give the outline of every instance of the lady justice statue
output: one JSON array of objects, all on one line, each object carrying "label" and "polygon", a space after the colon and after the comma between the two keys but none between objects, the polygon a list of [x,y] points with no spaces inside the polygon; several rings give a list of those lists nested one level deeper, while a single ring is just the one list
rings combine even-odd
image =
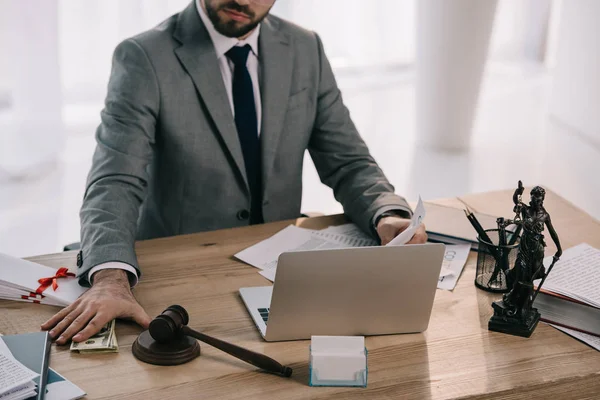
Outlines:
[{"label": "lady justice statue", "polygon": [[[550,217],[543,205],[546,190],[539,186],[534,187],[530,193],[530,205],[524,204],[521,199],[524,189],[520,180],[513,196],[515,217],[512,221],[508,219],[503,221],[504,227],[512,224],[521,225],[522,233],[516,261],[514,266],[507,274],[507,286],[512,289],[501,300],[493,303],[494,314],[491,318],[488,325],[489,330],[527,337],[531,335],[538,323],[540,316],[539,312],[533,307],[533,302],[546,277],[562,254],[562,251],[558,236],[552,225]],[[543,264],[545,244],[543,235],[544,227],[546,227],[557,249],[547,274]],[[534,292],[533,280],[542,279],[536,292]]]}]

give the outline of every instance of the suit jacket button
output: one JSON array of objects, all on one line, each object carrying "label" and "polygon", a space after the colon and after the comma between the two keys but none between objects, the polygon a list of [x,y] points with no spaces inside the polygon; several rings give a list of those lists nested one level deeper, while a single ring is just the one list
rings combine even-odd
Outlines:
[{"label": "suit jacket button", "polygon": [[246,220],[249,218],[250,214],[248,210],[244,209],[243,209],[239,211],[238,210],[237,216],[238,220]]}]

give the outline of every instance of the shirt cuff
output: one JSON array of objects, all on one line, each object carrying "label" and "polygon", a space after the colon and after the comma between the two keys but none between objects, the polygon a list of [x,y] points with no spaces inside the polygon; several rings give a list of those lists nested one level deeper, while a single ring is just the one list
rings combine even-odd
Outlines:
[{"label": "shirt cuff", "polygon": [[395,215],[406,219],[411,219],[413,214],[411,209],[408,207],[404,207],[396,205],[391,206],[383,207],[376,212],[371,221],[371,225],[372,235],[378,240],[380,239],[377,230],[377,225],[380,219],[385,216]]},{"label": "shirt cuff", "polygon": [[130,287],[134,287],[138,282],[138,275],[136,269],[132,266],[128,264],[121,262],[107,262],[98,265],[94,267],[89,271],[88,276],[88,280],[91,285],[92,281],[93,274],[101,270],[108,269],[119,269],[124,270],[128,272],[128,276]]},{"label": "shirt cuff", "polygon": [[397,206],[387,206],[389,207],[384,207],[376,212],[372,219],[372,224],[376,229],[376,225],[381,217],[390,215],[394,215],[398,216],[402,218],[411,219],[413,214],[411,209]]}]

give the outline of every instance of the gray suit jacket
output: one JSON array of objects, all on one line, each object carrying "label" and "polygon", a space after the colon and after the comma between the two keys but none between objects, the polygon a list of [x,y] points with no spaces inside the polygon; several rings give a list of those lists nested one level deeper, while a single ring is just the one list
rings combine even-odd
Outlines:
[{"label": "gray suit jacket", "polygon": [[[86,283],[87,272],[94,266],[109,261],[126,262],[140,271],[134,249],[134,240],[168,236],[248,225],[244,210],[250,210],[250,199],[242,152],[230,106],[212,42],[193,1],[184,11],[171,17],[155,28],[123,42],[116,47],[101,124],[96,133],[97,143],[81,213],[82,265],[78,270],[82,283]],[[405,200],[397,196],[360,137],[343,102],[318,35],[274,16],[268,16],[262,24],[259,42],[259,62],[261,73],[262,128],[260,136],[262,156],[263,215],[266,222],[299,217],[301,202],[303,155],[308,148],[323,183],[331,187],[349,217],[365,231],[370,232],[373,219],[377,214],[390,209],[411,210]]]}]

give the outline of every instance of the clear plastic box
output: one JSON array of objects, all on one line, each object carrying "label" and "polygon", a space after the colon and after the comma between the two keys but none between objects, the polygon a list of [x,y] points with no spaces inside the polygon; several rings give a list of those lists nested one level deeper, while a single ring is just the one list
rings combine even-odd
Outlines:
[{"label": "clear plastic box", "polygon": [[367,360],[368,352],[364,344],[364,337],[360,336],[313,336],[311,339],[311,345],[309,349],[309,386],[339,386],[366,387],[368,373]]}]

